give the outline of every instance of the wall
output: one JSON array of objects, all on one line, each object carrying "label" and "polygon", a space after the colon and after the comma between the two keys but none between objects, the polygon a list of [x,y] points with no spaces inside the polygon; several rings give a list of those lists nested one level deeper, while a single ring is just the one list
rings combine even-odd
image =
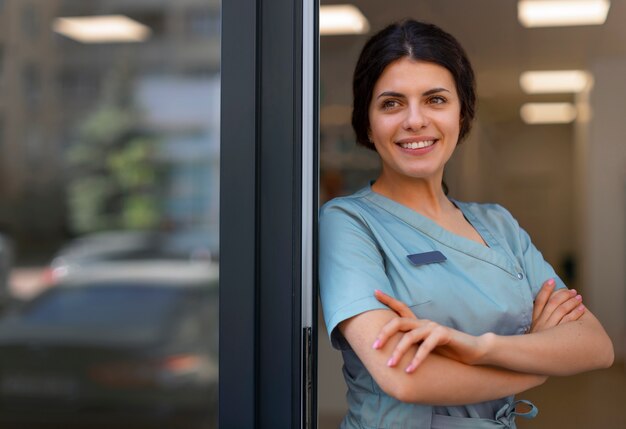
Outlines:
[{"label": "wall", "polygon": [[583,271],[583,279],[586,286],[585,300],[603,324],[613,340],[617,355],[623,359],[626,354],[626,290],[626,141],[626,122],[623,117],[626,110],[626,86],[623,81],[626,74],[626,60],[598,60],[591,69],[595,82],[589,98],[591,118],[588,124],[582,122],[577,128],[577,163],[582,194],[578,203],[579,223],[582,234],[579,248]]}]

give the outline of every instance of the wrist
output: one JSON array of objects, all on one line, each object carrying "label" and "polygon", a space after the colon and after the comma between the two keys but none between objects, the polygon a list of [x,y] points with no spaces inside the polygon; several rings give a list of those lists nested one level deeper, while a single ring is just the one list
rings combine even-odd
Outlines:
[{"label": "wrist", "polygon": [[494,352],[496,349],[497,335],[491,332],[488,332],[479,336],[478,335],[479,350],[480,352],[476,364],[481,365],[487,365],[492,364]]}]

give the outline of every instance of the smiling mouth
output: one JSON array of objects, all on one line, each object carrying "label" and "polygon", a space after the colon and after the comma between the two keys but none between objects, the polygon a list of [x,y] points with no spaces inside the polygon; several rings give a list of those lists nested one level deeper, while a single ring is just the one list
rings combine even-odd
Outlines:
[{"label": "smiling mouth", "polygon": [[437,140],[424,140],[426,141],[413,142],[399,143],[399,146],[404,149],[420,149],[428,147],[433,145]]}]

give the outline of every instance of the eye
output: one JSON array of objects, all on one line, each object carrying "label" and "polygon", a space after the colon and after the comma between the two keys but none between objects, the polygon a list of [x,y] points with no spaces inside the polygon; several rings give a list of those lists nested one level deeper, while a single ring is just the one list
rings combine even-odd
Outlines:
[{"label": "eye", "polygon": [[444,97],[440,95],[436,95],[429,98],[428,101],[429,104],[443,104],[447,102],[447,99]]},{"label": "eye", "polygon": [[382,109],[385,110],[389,110],[394,108],[398,106],[399,104],[399,102],[397,100],[393,99],[386,99],[388,100],[384,100],[381,104]]}]

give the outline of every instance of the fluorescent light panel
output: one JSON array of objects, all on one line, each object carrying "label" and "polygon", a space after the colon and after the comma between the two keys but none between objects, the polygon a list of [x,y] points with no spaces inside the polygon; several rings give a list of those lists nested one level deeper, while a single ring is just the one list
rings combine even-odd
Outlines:
[{"label": "fluorescent light panel", "polygon": [[67,37],[82,43],[116,43],[141,42],[146,40],[150,36],[151,30],[146,26],[123,15],[104,15],[100,16],[70,17],[56,18],[52,25],[54,31]]},{"label": "fluorescent light panel", "polygon": [[589,87],[593,81],[592,77],[588,72],[580,70],[564,70],[560,71],[530,71],[522,73],[520,77],[520,85],[523,91],[529,94],[548,93],[578,93]]},{"label": "fluorescent light panel", "polygon": [[588,25],[600,25],[605,23],[610,6],[610,0],[520,0],[518,3],[518,19],[523,26],[530,27],[569,26]]},{"label": "fluorescent light panel", "polygon": [[332,5],[320,6],[319,17],[320,35],[326,35],[364,34],[368,32],[370,27],[368,21],[358,8],[352,5],[346,4],[342,5]]},{"label": "fluorescent light panel", "polygon": [[520,114],[523,121],[528,124],[560,124],[569,123],[575,120],[577,115],[577,108],[571,103],[525,103],[520,110]]}]

